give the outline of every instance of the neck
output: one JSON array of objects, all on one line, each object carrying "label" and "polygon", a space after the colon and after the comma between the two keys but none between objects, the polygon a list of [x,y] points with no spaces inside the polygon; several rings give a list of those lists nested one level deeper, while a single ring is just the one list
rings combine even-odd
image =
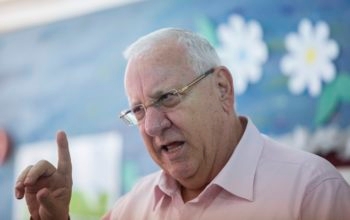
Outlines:
[{"label": "neck", "polygon": [[182,186],[181,187],[181,195],[184,203],[185,203],[197,197],[205,188],[205,187],[198,189],[194,189],[194,190],[186,188]]}]

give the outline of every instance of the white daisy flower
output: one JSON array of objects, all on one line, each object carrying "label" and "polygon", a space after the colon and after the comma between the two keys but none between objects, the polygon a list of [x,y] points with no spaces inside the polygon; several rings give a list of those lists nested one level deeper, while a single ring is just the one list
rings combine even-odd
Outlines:
[{"label": "white daisy flower", "polygon": [[336,72],[334,64],[331,61],[337,57],[339,52],[339,48],[337,44],[334,40],[329,39],[329,27],[325,22],[321,21],[319,22],[313,27],[309,19],[303,19],[299,25],[299,33],[291,33],[287,35],[285,42],[286,48],[289,53],[281,59],[281,69],[284,74],[290,77],[289,86],[290,91],[294,94],[301,94],[306,88],[311,96],[316,96],[320,94],[322,84],[322,80],[326,82],[332,81],[335,77]]},{"label": "white daisy flower", "polygon": [[236,94],[241,94],[245,92],[249,82],[254,83],[258,82],[260,80],[262,73],[262,64],[266,62],[268,55],[266,44],[262,40],[263,31],[260,25],[257,21],[253,20],[246,23],[242,17],[238,15],[231,15],[229,18],[228,24],[223,24],[219,25],[217,32],[220,45],[217,49],[218,54],[221,59],[223,64],[229,68],[233,75],[233,78]]}]

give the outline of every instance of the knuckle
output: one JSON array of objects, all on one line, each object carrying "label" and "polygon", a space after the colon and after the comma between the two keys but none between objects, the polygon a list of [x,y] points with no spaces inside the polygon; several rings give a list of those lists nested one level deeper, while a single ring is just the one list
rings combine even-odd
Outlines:
[{"label": "knuckle", "polygon": [[37,162],[35,166],[39,167],[46,166],[47,166],[51,163],[46,160],[41,160]]},{"label": "knuckle", "polygon": [[33,167],[33,165],[30,165],[26,167],[20,174],[17,179],[17,181],[21,181],[26,177],[29,172]]}]

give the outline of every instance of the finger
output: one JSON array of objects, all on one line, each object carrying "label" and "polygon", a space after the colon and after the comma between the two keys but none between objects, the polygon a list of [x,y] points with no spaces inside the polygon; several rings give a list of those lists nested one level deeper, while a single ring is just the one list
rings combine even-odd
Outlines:
[{"label": "finger", "polygon": [[[40,209],[41,209],[39,212],[44,215],[48,216],[57,215],[57,219],[68,219],[69,213],[68,215],[69,200],[67,204],[66,203],[67,208],[67,212],[64,211],[65,209],[58,210],[59,205],[57,203],[57,199],[55,195],[56,194],[60,195],[60,194],[64,193],[64,189],[61,189],[53,193],[46,188],[44,188],[39,191],[38,192],[36,197],[39,202],[41,205]],[[60,215],[63,218],[59,218]]]},{"label": "finger", "polygon": [[36,198],[37,196],[37,199],[40,203],[45,205],[46,207],[49,206],[49,207],[52,206],[51,199],[50,201],[49,194],[49,190],[46,188],[44,188],[39,191],[38,192]]},{"label": "finger", "polygon": [[24,170],[22,172],[18,177],[16,182],[15,189],[15,195],[17,199],[22,199],[24,195],[25,190],[24,185],[24,181],[29,171],[33,166],[34,165],[30,165]]},{"label": "finger", "polygon": [[42,161],[37,162],[28,172],[25,178],[24,183],[25,186],[35,184],[38,180],[39,178],[43,177],[47,177],[52,175],[56,170],[56,169],[52,164],[45,160],[40,160]]},{"label": "finger", "polygon": [[72,171],[71,159],[69,150],[68,141],[65,132],[61,131],[60,130],[57,134],[58,155],[58,160],[57,171],[61,173],[71,175]]},{"label": "finger", "polygon": [[[45,214],[43,213],[42,212],[45,210],[53,210],[55,209],[53,199],[51,199],[51,196],[49,190],[46,188],[42,188],[36,195],[37,202],[38,200],[40,204],[40,209],[42,209],[42,211],[39,210],[39,212],[41,212],[41,214]],[[47,213],[47,214],[51,215],[48,213]]]}]

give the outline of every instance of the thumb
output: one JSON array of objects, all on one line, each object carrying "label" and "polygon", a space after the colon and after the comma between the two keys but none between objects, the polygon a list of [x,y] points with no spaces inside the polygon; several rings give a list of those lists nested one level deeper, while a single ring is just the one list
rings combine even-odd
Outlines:
[{"label": "thumb", "polygon": [[39,191],[38,191],[37,195],[37,199],[42,206],[46,208],[45,209],[54,211],[54,202],[52,198],[48,189],[46,188],[44,188]]},{"label": "thumb", "polygon": [[64,208],[60,207],[60,205],[57,201],[57,200],[54,196],[47,188],[44,188],[37,192],[37,200],[38,200],[40,204],[39,213],[40,219],[44,220],[61,219],[69,219],[68,209],[67,212]]}]

